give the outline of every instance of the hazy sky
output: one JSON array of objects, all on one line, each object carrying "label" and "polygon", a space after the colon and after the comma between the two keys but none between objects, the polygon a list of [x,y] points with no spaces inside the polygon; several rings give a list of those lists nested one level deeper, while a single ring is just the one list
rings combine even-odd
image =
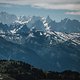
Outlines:
[{"label": "hazy sky", "polygon": [[0,0],[0,11],[7,11],[5,12],[13,13],[19,15],[27,15],[25,16],[31,15],[29,16],[35,15],[40,16],[38,15],[42,16],[45,16],[50,15],[50,17],[57,20],[62,19],[66,17],[68,17],[72,19],[76,19],[80,20],[80,0]]}]

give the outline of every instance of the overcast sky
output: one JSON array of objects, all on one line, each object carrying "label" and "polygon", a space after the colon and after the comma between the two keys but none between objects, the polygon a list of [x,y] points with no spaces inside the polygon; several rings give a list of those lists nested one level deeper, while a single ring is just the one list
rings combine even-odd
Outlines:
[{"label": "overcast sky", "polygon": [[[39,12],[40,15],[40,13],[43,14],[49,15],[48,14],[52,16],[53,13],[56,17],[61,16],[61,14],[65,17],[70,16],[68,17],[73,17],[73,15],[75,19],[75,17],[79,18],[80,14],[80,0],[0,0],[0,11],[3,11],[1,10],[6,11],[10,11],[11,9],[11,12],[15,11],[15,14],[17,12],[18,14],[17,10],[22,9],[23,9],[25,10],[22,10],[24,15],[24,11],[26,12],[29,12],[27,13],[32,15],[30,12],[27,11],[32,11],[31,12],[33,11],[33,16],[35,14],[36,16],[36,12],[40,11]],[[16,4],[16,6],[15,7],[9,4]],[[4,5],[5,4],[2,3],[9,3]],[[53,12],[51,14],[48,12]],[[12,9],[16,9],[14,10],[12,11]],[[34,11],[35,9],[35,13]]]},{"label": "overcast sky", "polygon": [[80,0],[0,0],[0,3],[10,3],[14,4],[27,5],[31,5],[37,7],[48,9],[66,9],[75,10],[73,9],[78,10],[80,10]]},{"label": "overcast sky", "polygon": [[[46,3],[44,2],[49,3],[53,3],[51,2],[56,3],[63,3],[61,2],[67,3],[65,2],[69,3],[73,3],[80,2],[80,0],[1,0],[0,2],[3,3],[8,3],[11,2],[9,3],[13,2],[16,3],[16,2],[21,4],[28,3],[34,3],[32,2],[37,3],[44,3],[42,2]],[[24,3],[19,3],[22,2]],[[8,2],[8,1],[9,1],[10,2]]]}]

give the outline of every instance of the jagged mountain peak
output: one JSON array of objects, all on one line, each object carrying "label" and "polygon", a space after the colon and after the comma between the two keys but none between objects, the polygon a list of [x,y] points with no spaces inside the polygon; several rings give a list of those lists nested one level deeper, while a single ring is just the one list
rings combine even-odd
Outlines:
[{"label": "jagged mountain peak", "polygon": [[48,15],[46,19],[47,23],[50,23],[52,20],[49,15]]},{"label": "jagged mountain peak", "polygon": [[[16,15],[10,14],[6,12],[1,12],[0,15],[0,22],[4,24],[10,25],[15,24],[19,24],[17,25],[21,24],[19,25],[24,24],[22,25],[27,24],[27,27],[30,28],[34,27],[39,27],[40,30],[41,28],[40,27],[44,28],[44,32],[45,31],[47,30],[48,31],[52,30],[50,31],[64,32],[70,33],[74,32],[77,33],[75,32],[80,32],[80,28],[79,25],[80,27],[80,22],[77,20],[72,20],[68,18],[66,18],[62,20],[59,22],[54,21],[49,17],[51,16],[47,16],[47,18],[46,18],[39,16],[34,16],[30,17],[32,16],[28,17],[30,16],[26,17],[28,16],[23,16],[17,17]],[[38,23],[38,26],[37,25]],[[45,29],[46,27],[46,30]]]},{"label": "jagged mountain peak", "polygon": [[32,17],[28,16],[22,15],[24,16],[19,16],[19,19],[18,20],[23,22],[27,21]]}]

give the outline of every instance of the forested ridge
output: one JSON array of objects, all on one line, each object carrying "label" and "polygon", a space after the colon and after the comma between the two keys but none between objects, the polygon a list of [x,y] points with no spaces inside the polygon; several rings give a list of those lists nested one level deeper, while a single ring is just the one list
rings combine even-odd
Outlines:
[{"label": "forested ridge", "polygon": [[48,71],[48,72],[41,70],[43,69],[38,69],[34,67],[29,64],[19,61],[9,60],[0,60],[0,80],[80,80],[80,73],[78,72],[68,70],[61,72]]}]

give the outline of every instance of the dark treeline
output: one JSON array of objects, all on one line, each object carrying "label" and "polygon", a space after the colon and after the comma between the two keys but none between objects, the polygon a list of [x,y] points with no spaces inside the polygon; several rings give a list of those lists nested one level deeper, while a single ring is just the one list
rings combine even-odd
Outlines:
[{"label": "dark treeline", "polygon": [[4,60],[0,60],[0,80],[2,77],[2,80],[80,80],[80,73],[78,72],[67,70],[63,72],[56,72],[50,71],[46,72],[40,69],[35,68],[29,64],[19,61],[9,60],[10,61]]}]

